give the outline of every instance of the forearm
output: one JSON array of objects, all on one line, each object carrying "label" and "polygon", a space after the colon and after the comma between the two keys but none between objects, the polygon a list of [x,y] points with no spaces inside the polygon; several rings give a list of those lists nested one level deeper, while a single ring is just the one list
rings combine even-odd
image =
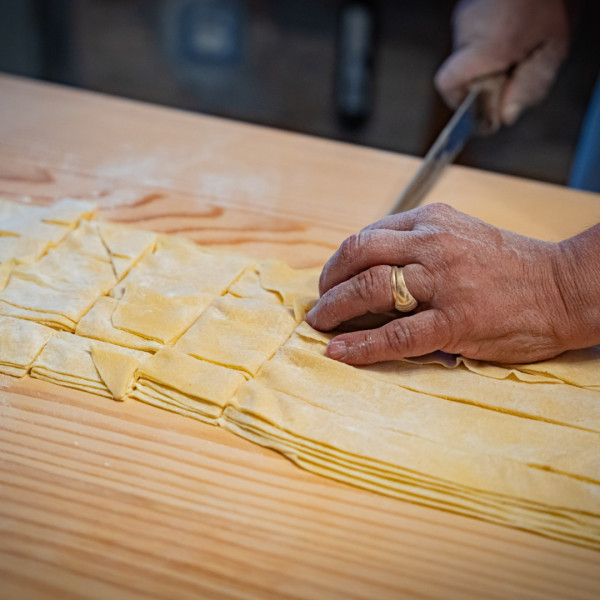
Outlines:
[{"label": "forearm", "polygon": [[570,349],[585,347],[600,344],[600,222],[593,227],[579,234],[560,243],[561,253],[561,262],[557,269],[558,275],[558,283],[568,317],[565,329],[565,345]]}]

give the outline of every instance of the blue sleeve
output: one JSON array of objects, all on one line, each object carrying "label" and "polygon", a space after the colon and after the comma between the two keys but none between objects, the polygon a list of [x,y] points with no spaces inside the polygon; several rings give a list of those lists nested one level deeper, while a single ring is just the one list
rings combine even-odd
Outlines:
[{"label": "blue sleeve", "polygon": [[600,76],[596,84],[584,121],[580,137],[570,173],[569,186],[573,188],[591,191],[600,192]]}]

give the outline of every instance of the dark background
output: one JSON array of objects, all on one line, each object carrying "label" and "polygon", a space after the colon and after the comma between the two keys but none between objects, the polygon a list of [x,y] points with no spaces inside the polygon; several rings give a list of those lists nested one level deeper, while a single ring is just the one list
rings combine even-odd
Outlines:
[{"label": "dark background", "polygon": [[[126,97],[410,154],[423,155],[450,115],[433,88],[432,76],[451,49],[450,17],[453,3],[430,0],[375,0],[366,4],[377,25],[371,75],[373,83],[370,109],[361,127],[349,127],[340,117],[335,85],[340,16],[349,5],[342,0],[0,0],[0,70]],[[585,111],[600,65],[600,2],[584,2],[570,56],[562,70],[549,98],[539,107],[530,111],[514,126],[491,138],[474,141],[458,160],[461,164],[565,184]],[[225,27],[230,45],[214,35],[213,28]]]}]

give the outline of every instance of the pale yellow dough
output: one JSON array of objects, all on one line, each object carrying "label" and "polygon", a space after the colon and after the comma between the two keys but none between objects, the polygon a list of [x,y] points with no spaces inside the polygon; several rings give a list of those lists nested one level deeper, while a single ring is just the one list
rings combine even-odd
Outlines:
[{"label": "pale yellow dough", "polygon": [[273,355],[279,346],[283,344],[296,326],[296,321],[290,309],[257,298],[236,298],[230,294],[215,300],[175,345],[175,349],[195,357],[243,370],[253,376],[261,365]]},{"label": "pale yellow dough", "polygon": [[261,285],[258,270],[253,266],[246,269],[236,282],[235,281],[229,289],[229,293],[240,298],[251,298],[258,299],[275,304],[282,304],[282,300],[279,294],[265,289]]},{"label": "pale yellow dough", "polygon": [[112,322],[112,315],[118,303],[118,300],[109,296],[103,296],[98,299],[94,305],[84,316],[77,325],[76,334],[84,337],[88,337],[108,342],[133,349],[155,352],[163,346],[160,342],[140,336],[125,330],[115,327]]},{"label": "pale yellow dough", "polygon": [[[600,403],[596,392],[567,385],[554,377],[548,379],[553,383],[525,383],[519,380],[507,379],[501,382],[474,372],[460,364],[450,371],[442,362],[444,356],[435,356],[422,363],[411,361],[396,361],[378,364],[357,369],[379,380],[413,391],[461,403],[467,403],[484,408],[524,417],[600,432]],[[301,323],[288,345],[323,355],[327,344],[333,335],[315,331],[306,323]],[[587,363],[587,369],[592,377],[595,368],[593,363]]]},{"label": "pale yellow dough", "polygon": [[16,264],[20,263],[25,264],[30,263],[38,259],[50,248],[55,246],[68,235],[71,230],[82,220],[87,220],[93,217],[96,211],[95,205],[90,202],[81,201],[65,198],[49,206],[38,206],[18,203],[0,198],[0,264],[12,260]]},{"label": "pale yellow dough", "polygon": [[125,396],[132,388],[135,374],[140,364],[139,357],[125,354],[120,350],[111,348],[106,345],[95,344],[91,344],[91,355],[95,366],[103,382],[116,400],[123,400]]},{"label": "pale yellow dough", "polygon": [[157,237],[156,233],[149,232],[111,223],[101,222],[97,222],[97,231],[109,254],[112,263],[116,278],[119,280],[123,278],[136,263],[147,254],[153,250],[156,243]]},{"label": "pale yellow dough", "polygon": [[0,316],[0,372],[19,377],[25,375],[38,355],[49,340],[54,335],[55,331],[42,325],[20,319]]},{"label": "pale yellow dough", "polygon": [[153,253],[149,254],[141,260],[134,270],[125,277],[122,282],[111,291],[111,295],[121,299],[129,283],[150,289],[165,296],[191,296],[208,294],[221,295],[242,273],[250,262],[246,257],[227,254],[220,254],[204,251],[190,241],[172,236],[158,236],[156,247]]},{"label": "pale yellow dough", "polygon": [[293,307],[295,300],[307,305],[312,300],[318,299],[319,295],[318,285],[320,270],[315,268],[307,269],[294,269],[280,261],[265,261],[257,265],[261,286],[265,289],[278,294],[285,306]]},{"label": "pale yellow dough", "polygon": [[156,341],[163,344],[170,344],[197,319],[202,312],[210,303],[215,295],[207,293],[190,296],[166,296],[149,288],[130,282],[126,288],[123,295],[116,305],[111,318],[114,327],[141,337]]},{"label": "pale yellow dough", "polygon": [[239,371],[194,358],[172,348],[163,348],[141,366],[139,372],[139,381],[131,397],[177,412],[182,408],[185,413],[205,421],[213,421],[220,415],[225,404],[246,379]]},{"label": "pale yellow dough", "polygon": [[[88,222],[82,222],[60,245],[52,249],[43,257],[34,263],[17,267],[12,271],[10,279],[6,287],[0,294],[0,314],[17,316],[73,331],[76,323],[93,304],[98,297],[108,292],[117,282],[108,254],[93,225]],[[51,315],[56,315],[56,319],[53,323]],[[42,318],[36,313],[44,313]]]},{"label": "pale yellow dough", "polygon": [[221,254],[204,251],[188,240],[159,235],[154,252],[145,256],[133,270],[110,293],[118,300],[111,317],[112,326],[144,338],[164,344],[172,344],[187,330],[214,298],[224,293],[231,284],[239,277],[249,264],[247,259],[237,255]]},{"label": "pale yellow dough", "polygon": [[[147,353],[77,336],[66,332],[57,332],[48,342],[33,364],[30,374],[34,377],[107,397],[121,399],[133,388],[135,376],[131,368],[134,359],[139,364],[149,357]],[[106,371],[108,362],[116,363],[121,359],[127,368],[119,368],[119,372],[107,376]],[[111,391],[101,373],[101,369],[112,387]]]}]

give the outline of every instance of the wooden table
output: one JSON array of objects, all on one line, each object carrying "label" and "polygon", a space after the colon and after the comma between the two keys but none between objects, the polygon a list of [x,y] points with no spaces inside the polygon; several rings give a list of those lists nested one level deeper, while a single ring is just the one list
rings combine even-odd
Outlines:
[{"label": "wooden table", "polygon": [[[134,401],[120,403],[32,380],[1,377],[0,382],[0,598],[344,598],[600,598],[600,554],[540,537],[380,496],[303,472],[282,458],[223,431]],[[182,233],[201,243],[233,248],[257,256],[280,257],[297,266],[321,265],[346,235],[384,214],[418,165],[417,159],[2,76],[0,80],[0,196],[43,204],[62,196],[97,199],[102,217],[149,229]],[[562,239],[600,220],[600,196],[453,166],[430,196],[429,201],[444,201],[495,224],[549,240]]]}]

